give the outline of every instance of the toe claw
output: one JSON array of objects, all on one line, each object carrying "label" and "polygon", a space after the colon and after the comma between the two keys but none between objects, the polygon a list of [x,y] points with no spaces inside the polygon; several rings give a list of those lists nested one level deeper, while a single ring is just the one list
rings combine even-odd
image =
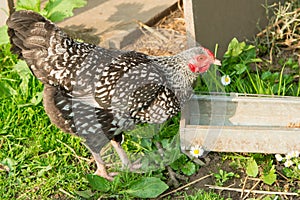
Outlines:
[{"label": "toe claw", "polygon": [[97,171],[93,174],[96,175],[100,176],[110,181],[113,181],[114,177],[113,179],[113,175],[112,177],[109,173],[108,175],[106,171],[105,172],[100,170],[95,170]]},{"label": "toe claw", "polygon": [[110,175],[109,176],[113,177],[118,175],[120,173],[118,172],[112,172],[108,174]]}]

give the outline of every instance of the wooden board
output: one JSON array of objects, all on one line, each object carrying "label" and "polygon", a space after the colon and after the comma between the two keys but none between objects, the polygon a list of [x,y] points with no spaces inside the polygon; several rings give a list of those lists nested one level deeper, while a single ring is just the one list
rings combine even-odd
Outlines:
[{"label": "wooden board", "polygon": [[183,151],[188,151],[193,146],[198,145],[202,146],[209,151],[234,152],[280,153],[286,153],[293,150],[300,150],[300,126],[292,127],[288,127],[290,123],[300,124],[300,98],[294,97],[258,96],[247,96],[236,94],[230,95],[208,95],[194,96],[190,102],[183,108],[181,118],[180,129],[181,147]]},{"label": "wooden board", "polygon": [[193,47],[196,45],[195,41],[200,44],[212,50],[212,52],[215,48],[215,44],[219,44],[218,55],[218,59],[222,56],[226,50],[229,42],[235,37],[241,40],[246,40],[244,38],[253,39],[255,35],[260,32],[259,28],[261,29],[265,27],[268,23],[266,16],[266,11],[263,6],[266,2],[270,5],[276,2],[285,2],[282,0],[183,0],[185,13],[185,17],[189,47]]},{"label": "wooden board", "polygon": [[277,129],[279,128],[261,127],[242,127],[238,126],[234,127],[222,126],[224,127],[212,126],[188,126],[180,131],[181,149],[185,151],[189,151],[191,146],[199,145],[205,147],[203,148],[209,151],[224,152],[241,152],[264,153],[278,153],[285,154],[294,150],[300,151],[300,132],[299,128],[285,128]]}]

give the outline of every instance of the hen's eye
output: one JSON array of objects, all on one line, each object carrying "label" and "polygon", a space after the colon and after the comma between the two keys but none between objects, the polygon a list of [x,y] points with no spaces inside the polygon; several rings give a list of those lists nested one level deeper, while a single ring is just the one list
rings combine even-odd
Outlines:
[{"label": "hen's eye", "polygon": [[201,62],[203,60],[203,56],[199,56],[196,58],[198,62]]}]

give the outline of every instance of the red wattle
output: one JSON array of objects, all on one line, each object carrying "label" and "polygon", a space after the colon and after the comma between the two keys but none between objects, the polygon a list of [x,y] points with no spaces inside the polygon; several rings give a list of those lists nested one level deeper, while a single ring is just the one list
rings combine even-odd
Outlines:
[{"label": "red wattle", "polygon": [[190,63],[188,65],[191,71],[194,72],[196,71],[196,66],[194,64]]}]

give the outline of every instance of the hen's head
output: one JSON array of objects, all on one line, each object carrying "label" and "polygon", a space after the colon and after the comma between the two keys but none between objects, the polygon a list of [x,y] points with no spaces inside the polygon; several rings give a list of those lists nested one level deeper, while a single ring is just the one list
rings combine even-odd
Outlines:
[{"label": "hen's head", "polygon": [[194,47],[196,48],[192,48],[183,52],[183,56],[185,57],[188,62],[187,64],[190,70],[195,73],[203,73],[207,71],[212,64],[219,65],[221,65],[221,62],[217,59],[216,59],[211,51],[203,47]]}]

